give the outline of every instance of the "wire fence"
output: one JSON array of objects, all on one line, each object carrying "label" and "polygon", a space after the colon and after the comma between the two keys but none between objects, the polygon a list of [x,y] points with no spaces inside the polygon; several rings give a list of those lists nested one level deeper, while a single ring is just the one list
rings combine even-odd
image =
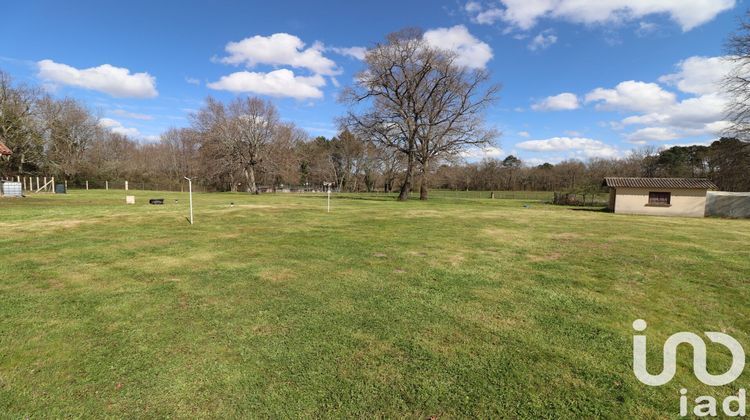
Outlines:
[{"label": "wire fence", "polygon": [[438,189],[429,191],[429,197],[434,198],[472,199],[509,199],[535,201],[552,201],[554,193],[545,191],[478,191],[456,190],[441,190]]},{"label": "wire fence", "polygon": [[[11,177],[22,182],[24,191],[34,192],[41,186],[48,182],[53,183],[45,192],[52,192],[55,185],[63,185],[66,190],[108,190],[131,191],[155,191],[188,192],[188,183],[184,180],[166,180],[159,182],[136,182],[125,180],[79,180],[75,181],[59,180],[49,177]],[[432,189],[429,193],[429,198],[436,199],[464,199],[469,200],[492,199],[504,199],[547,202],[551,203],[555,202],[556,193],[551,191],[491,191]],[[294,186],[287,185],[277,186],[270,186],[258,185],[258,192],[262,194],[313,193],[322,193],[326,192],[326,186],[308,185]],[[362,196],[397,197],[397,192],[386,192],[381,189],[368,192],[333,192],[354,196]],[[609,196],[605,193],[587,194],[586,205],[606,205]],[[193,180],[193,192],[216,192],[215,187],[204,185],[198,180]],[[412,197],[418,197],[420,191],[416,190],[412,192]]]}]

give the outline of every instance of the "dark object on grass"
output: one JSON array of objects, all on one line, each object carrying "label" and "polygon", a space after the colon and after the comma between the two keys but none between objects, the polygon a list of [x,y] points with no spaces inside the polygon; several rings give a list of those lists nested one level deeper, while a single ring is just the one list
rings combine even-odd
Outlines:
[{"label": "dark object on grass", "polygon": [[66,190],[65,184],[56,184],[55,187],[55,193],[58,194],[66,194],[67,192],[67,188]]},{"label": "dark object on grass", "polygon": [[149,199],[149,204],[154,205],[163,205],[164,203],[164,199],[162,198],[158,198],[160,199]]},{"label": "dark object on grass", "polygon": [[178,202],[178,199],[176,199],[174,200],[175,204],[178,204],[179,200]]}]

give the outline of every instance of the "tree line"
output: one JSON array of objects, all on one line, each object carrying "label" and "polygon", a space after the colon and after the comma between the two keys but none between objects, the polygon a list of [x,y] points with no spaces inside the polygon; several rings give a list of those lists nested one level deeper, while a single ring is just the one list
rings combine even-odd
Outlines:
[{"label": "tree line", "polygon": [[709,145],[675,146],[661,150],[651,147],[645,147],[632,151],[627,157],[620,159],[608,159],[596,158],[585,161],[569,160],[555,164],[527,165],[513,155],[502,159],[485,159],[477,163],[468,163],[440,166],[434,176],[434,183],[437,187],[445,189],[494,191],[550,191],[588,193],[600,192],[604,177],[658,177],[709,178],[723,191],[750,191],[750,143],[733,138],[720,138]]},{"label": "tree line", "polygon": [[[291,186],[314,189],[331,182],[338,191],[375,191],[396,192],[402,201],[418,190],[420,199],[427,199],[430,187],[454,189],[491,190],[598,191],[604,176],[708,177],[726,191],[750,191],[750,144],[734,138],[723,138],[707,146],[674,147],[659,151],[653,148],[638,149],[623,159],[574,160],[530,166],[513,156],[467,164],[460,153],[470,147],[483,147],[493,144],[500,134],[485,124],[485,113],[496,100],[500,87],[491,83],[487,71],[459,65],[455,53],[427,45],[418,29],[407,29],[394,33],[367,51],[363,67],[353,86],[343,89],[340,98],[347,111],[339,120],[340,132],[332,138],[311,137],[294,123],[282,120],[272,101],[254,97],[237,98],[227,103],[208,97],[201,108],[190,115],[188,127],[168,129],[156,143],[143,143],[102,126],[100,118],[79,101],[69,98],[55,99],[38,87],[13,82],[9,75],[0,71],[0,140],[13,150],[13,155],[0,162],[1,176],[53,175],[74,185],[86,181],[127,180],[137,183],[179,184],[184,175],[196,179],[208,189],[219,191],[243,191],[251,193]],[[737,122],[750,113],[735,112]]]}]

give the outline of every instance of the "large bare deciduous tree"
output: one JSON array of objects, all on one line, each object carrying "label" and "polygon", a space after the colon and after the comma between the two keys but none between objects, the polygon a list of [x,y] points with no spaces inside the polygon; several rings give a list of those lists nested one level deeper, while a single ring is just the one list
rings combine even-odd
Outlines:
[{"label": "large bare deciduous tree", "polygon": [[67,179],[75,179],[83,171],[87,152],[100,134],[102,129],[98,126],[98,119],[80,103],[72,99],[54,100],[45,97],[39,104],[44,129],[43,135],[46,139],[48,165],[56,172],[61,174]]},{"label": "large bare deciduous tree", "polygon": [[407,200],[412,187],[415,170],[420,169],[422,185],[420,198],[427,199],[427,180],[431,162],[454,155],[468,146],[483,146],[493,141],[497,133],[484,127],[484,112],[496,98],[499,87],[495,85],[487,86],[488,75],[484,70],[467,68],[456,64],[456,55],[452,52],[429,45],[420,30],[407,29],[388,35],[386,42],[369,49],[365,58],[365,69],[359,73],[354,86],[343,91],[342,100],[351,106],[343,122],[360,136],[385,148],[397,150],[405,156],[406,166],[398,200]]},{"label": "large bare deciduous tree", "polygon": [[0,71],[0,140],[14,151],[13,155],[9,157],[9,166],[15,170],[17,174],[25,174],[29,170],[37,170],[43,165],[44,157],[44,143],[41,137],[41,132],[37,117],[38,111],[37,103],[41,95],[39,89],[23,85],[13,86],[11,78],[8,74]]},{"label": "large bare deciduous tree", "polygon": [[256,169],[261,162],[267,147],[272,142],[279,123],[278,113],[275,107],[271,102],[258,98],[238,98],[226,105],[209,97],[205,107],[193,116],[193,126],[199,132],[206,142],[212,143],[208,145],[215,162],[230,167],[230,178],[234,178],[232,170],[235,166],[244,176],[246,191],[252,193],[258,193],[256,181]]},{"label": "large bare deciduous tree", "polygon": [[726,111],[727,119],[731,122],[731,126],[725,131],[728,136],[746,140],[750,137],[750,19],[750,11],[748,17],[740,22],[739,27],[729,39],[726,44],[727,59],[732,61],[733,67],[729,74],[724,78],[723,89],[724,93],[728,98],[728,103]]}]

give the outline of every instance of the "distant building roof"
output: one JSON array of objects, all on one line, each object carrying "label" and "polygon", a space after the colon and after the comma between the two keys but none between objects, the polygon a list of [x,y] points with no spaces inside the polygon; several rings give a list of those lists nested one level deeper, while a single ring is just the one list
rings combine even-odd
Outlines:
[{"label": "distant building roof", "polygon": [[12,155],[12,152],[4,143],[0,142],[0,156],[3,156],[8,155],[6,156]]},{"label": "distant building roof", "polygon": [[677,189],[694,189],[717,190],[718,188],[714,183],[704,178],[646,178],[624,177],[605,177],[603,186],[618,188],[618,187],[631,188],[654,188]]}]

